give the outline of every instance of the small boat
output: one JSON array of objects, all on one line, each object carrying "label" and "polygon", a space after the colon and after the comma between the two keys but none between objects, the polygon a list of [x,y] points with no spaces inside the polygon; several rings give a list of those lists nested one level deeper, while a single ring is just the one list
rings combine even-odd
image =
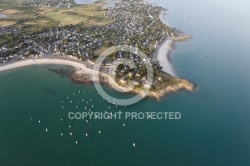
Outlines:
[{"label": "small boat", "polygon": [[71,137],[73,135],[71,131],[70,133]]},{"label": "small boat", "polygon": [[85,134],[87,138],[88,136],[87,132],[86,134]]},{"label": "small boat", "polygon": [[133,147],[136,147],[136,145],[137,144],[133,143]]},{"label": "small boat", "polygon": [[48,129],[46,127],[45,131],[48,132]]},{"label": "small boat", "polygon": [[99,130],[100,135],[101,134],[101,130]]},{"label": "small boat", "polygon": [[60,120],[63,121],[63,119]]},{"label": "small boat", "polygon": [[124,127],[127,125],[123,124]]},{"label": "small boat", "polygon": [[38,122],[41,123],[40,119]]},{"label": "small boat", "polygon": [[76,144],[78,144],[78,141],[76,141]]},{"label": "small boat", "polygon": [[63,136],[63,133],[61,133],[61,136]]},{"label": "small boat", "polygon": [[69,125],[69,128],[71,128],[71,125]]}]

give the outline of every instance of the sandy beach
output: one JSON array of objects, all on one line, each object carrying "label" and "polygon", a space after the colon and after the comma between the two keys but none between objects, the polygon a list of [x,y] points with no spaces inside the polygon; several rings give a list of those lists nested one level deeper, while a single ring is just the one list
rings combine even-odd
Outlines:
[{"label": "sandy beach", "polygon": [[173,76],[176,77],[176,75],[173,69],[170,59],[169,55],[172,48],[170,46],[171,42],[173,42],[172,40],[168,39],[164,41],[158,49],[156,53],[155,59],[159,61],[160,65],[164,68],[162,70],[167,73],[168,73]]},{"label": "sandy beach", "polygon": [[[170,39],[166,39],[165,41],[161,43],[157,50],[155,54],[155,59],[159,61],[160,65],[164,68],[162,70],[167,73],[168,73],[173,76],[176,77],[176,75],[172,66],[170,58],[170,52],[172,48],[171,49],[170,44],[174,41]],[[162,22],[163,23],[168,26],[170,25],[165,21],[164,17],[165,11],[162,11],[159,17]]]},{"label": "sandy beach", "polygon": [[93,75],[93,81],[97,81],[98,80],[97,77],[99,73],[99,72],[86,67],[86,65],[80,62],[75,61],[66,59],[48,58],[44,58],[40,59],[28,59],[14,62],[1,66],[0,67],[0,72],[23,67],[27,66],[36,65],[50,64],[59,65],[63,65],[70,66],[75,68],[77,73],[80,74],[86,74]]},{"label": "sandy beach", "polygon": [[77,62],[69,60],[61,59],[53,59],[45,58],[43,59],[28,59],[14,62],[1,66],[0,67],[0,72],[6,71],[9,70],[23,67],[28,66],[35,65],[50,64],[65,65],[74,67],[77,70],[83,69],[86,70],[92,70],[87,68],[86,67],[84,64]]},{"label": "sandy beach", "polygon": [[[76,78],[73,80],[78,82],[83,83],[84,76],[88,77],[90,81],[102,83],[102,82],[99,78],[103,79],[104,77],[104,83],[106,83],[111,86],[111,87],[117,91],[125,93],[130,92],[136,93],[142,97],[148,96],[151,97],[156,98],[158,101],[162,97],[172,92],[176,92],[180,89],[185,89],[191,91],[195,89],[195,85],[185,80],[182,80],[179,84],[172,86],[168,86],[164,89],[158,92],[153,92],[147,93],[143,90],[132,89],[129,87],[123,87],[118,85],[114,79],[110,75],[103,73],[97,71],[86,67],[84,63],[71,60],[67,59],[45,58],[41,59],[29,59],[18,61],[4,65],[0,66],[0,72],[2,72],[27,66],[36,65],[50,64],[61,65],[71,66],[75,68],[77,70],[72,74],[71,78]],[[158,57],[161,63],[162,63],[164,67],[164,71],[166,71],[172,75],[174,76],[175,75],[172,69],[171,70],[171,65],[167,59],[166,56],[158,56],[157,59]],[[159,54],[161,55],[165,55],[166,51],[165,46],[162,46],[159,50]],[[170,40],[168,40],[165,42],[168,47],[170,43]],[[166,63],[166,65],[163,64]]]},{"label": "sandy beach", "polygon": [[67,59],[47,58],[44,58],[40,59],[28,59],[14,62],[4,65],[0,66],[0,72],[2,72],[6,71],[23,67],[27,66],[36,65],[52,64],[57,65],[62,65],[71,66],[75,68],[76,69],[75,74],[79,75],[80,77],[82,74],[86,74],[91,76],[92,77],[92,81],[99,81],[99,74],[104,77],[107,78],[108,82],[109,85],[116,90],[122,92],[128,92],[131,90],[124,87],[119,86],[115,81],[113,78],[108,75],[89,68],[88,69],[84,63],[83,63]]}]

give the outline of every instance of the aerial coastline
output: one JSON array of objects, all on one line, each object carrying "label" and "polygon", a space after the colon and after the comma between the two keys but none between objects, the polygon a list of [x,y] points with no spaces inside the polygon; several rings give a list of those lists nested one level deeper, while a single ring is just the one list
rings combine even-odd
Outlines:
[{"label": "aerial coastline", "polygon": [[[185,34],[178,30],[174,29],[174,31],[175,37],[169,37],[164,40],[159,46],[155,53],[155,59],[159,61],[160,65],[163,67],[162,70],[167,73],[171,74],[172,76],[177,77],[177,75],[172,65],[171,59],[170,54],[171,56],[171,51],[174,47],[175,41],[184,41],[189,39],[193,37],[190,36]],[[165,15],[167,10],[165,9],[163,9],[159,16],[161,22],[167,26],[171,26],[166,22],[164,18],[164,14]]]},{"label": "aerial coastline", "polygon": [[[147,55],[147,59],[140,59],[137,55],[120,51],[110,56],[101,66],[114,67],[120,68],[116,72],[116,79],[107,78],[101,81],[107,83],[116,89],[120,89],[121,92],[127,92],[126,85],[133,82],[136,87],[131,91],[139,94],[142,93],[144,88],[150,88],[150,92],[147,96],[152,96],[158,99],[171,92],[178,92],[181,88],[192,92],[196,86],[192,83],[184,79],[177,78],[170,61],[171,44],[176,41],[181,41],[191,38],[179,32],[165,24],[163,20],[163,16],[166,9],[139,1],[133,2],[124,0],[116,3],[114,7],[107,9],[105,3],[99,2],[92,5],[88,5],[82,6],[86,9],[95,7],[99,14],[98,16],[90,17],[87,22],[78,23],[80,20],[72,25],[65,25],[65,17],[59,22],[60,28],[45,29],[37,30],[31,34],[25,35],[9,42],[9,38],[17,38],[10,36],[5,37],[4,32],[11,30],[11,29],[2,29],[2,37],[4,37],[3,47],[0,51],[1,61],[4,65],[0,68],[0,72],[20,67],[39,64],[60,64],[72,66],[77,70],[70,76],[74,82],[84,83],[96,80],[90,76],[90,73],[96,72],[92,67],[86,67],[94,64],[96,59],[102,51],[109,47],[119,45],[132,45],[137,47]],[[72,8],[74,11],[63,12],[64,16],[75,17],[86,17],[85,13],[79,13],[81,6],[74,6],[74,4],[68,4],[60,7]],[[145,62],[153,64],[154,76],[152,85],[147,83]],[[129,64],[117,65],[113,63],[113,60],[119,60],[122,58],[127,58],[136,64],[136,68],[130,68]],[[53,19],[54,15],[50,11],[40,18],[45,19]],[[27,1],[24,5],[29,5],[35,8],[41,4],[29,4]],[[12,29],[17,35],[21,32],[14,28]],[[121,34],[125,35],[122,38]],[[47,40],[51,41],[48,44]],[[101,72],[101,75],[106,74]]]},{"label": "aerial coastline", "polygon": [[[173,48],[170,46],[173,44],[173,40],[172,40],[168,38],[161,43],[156,51],[155,55],[155,59],[159,61],[160,65],[164,68],[162,70],[167,73],[171,74],[172,76],[177,77],[177,76],[173,67],[172,64],[170,57],[171,51]],[[171,26],[165,21],[164,17],[166,13],[167,10],[165,9],[163,9],[160,14],[159,17],[163,24],[167,25],[165,26]]]},{"label": "aerial coastline", "polygon": [[250,91],[250,75],[248,71],[250,64],[250,30],[249,11],[250,0],[235,1],[159,0],[0,0],[0,148],[0,166],[144,166],[250,166]]},{"label": "aerial coastline", "polygon": [[162,69],[163,71],[170,74],[175,77],[177,76],[173,68],[170,57],[171,50],[172,48],[171,49],[171,44],[173,41],[169,39],[166,39],[159,47],[156,52],[156,57],[155,55],[156,60],[158,60],[160,64],[163,68]]},{"label": "aerial coastline", "polygon": [[[100,72],[90,68],[85,64],[81,62],[73,60],[68,59],[56,58],[39,58],[37,59],[26,59],[15,62],[12,62],[8,64],[2,65],[0,67],[0,73],[6,71],[20,68],[35,65],[43,65],[47,64],[60,65],[70,66],[75,68],[75,71],[71,76],[72,81],[79,83],[88,83],[97,82],[104,83],[109,85],[114,89],[124,93],[131,92],[125,87],[118,85],[115,80],[107,74],[102,72]],[[158,99],[156,100],[160,100],[163,96],[172,92],[177,92],[181,89],[185,89],[189,91],[192,91],[194,87],[195,86],[186,80],[178,79],[179,83],[173,86],[169,86],[164,89],[160,91],[150,91],[147,95],[148,97],[152,97]],[[138,88],[133,88],[132,92],[140,95],[143,97],[145,97],[142,90]]]}]

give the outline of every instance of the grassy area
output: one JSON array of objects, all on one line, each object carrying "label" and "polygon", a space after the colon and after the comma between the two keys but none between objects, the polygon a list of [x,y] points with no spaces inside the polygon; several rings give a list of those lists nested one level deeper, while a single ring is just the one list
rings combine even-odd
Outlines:
[{"label": "grassy area", "polygon": [[[94,51],[94,54],[97,56],[101,55],[101,52],[102,54],[105,50],[106,52],[109,47],[102,47],[99,49]],[[113,52],[107,52],[108,56],[109,55]]]},{"label": "grassy area", "polygon": [[45,15],[50,18],[58,21],[60,25],[68,25],[73,24],[73,25],[81,23],[85,23],[87,25],[85,26],[90,26],[95,25],[100,26],[105,25],[111,22],[113,20],[107,19],[105,19],[104,15],[106,12],[107,11],[100,10],[98,9],[104,5],[102,2],[101,4],[97,3],[98,4],[93,4],[81,6],[77,6],[69,9],[57,9],[53,11],[51,11],[46,14]]},{"label": "grassy area", "polygon": [[2,10],[1,13],[6,14],[15,14],[21,12],[20,10],[10,9],[5,9],[7,10]]},{"label": "grassy area", "polygon": [[19,3],[23,0],[0,0],[0,9],[6,9],[11,8],[18,3]]},{"label": "grassy area", "polygon": [[[21,0],[0,0],[0,14],[3,14],[7,16],[7,18],[0,19],[0,27],[6,27],[11,26],[20,29],[20,36],[33,33],[37,31],[37,30],[48,29],[62,25],[62,26],[67,25],[75,25],[77,24],[82,27],[101,26],[105,25],[113,21],[113,20],[104,18],[106,7],[104,2],[100,2],[92,4],[86,5],[75,5],[69,9],[64,8],[48,7],[40,7],[24,6],[20,5]],[[5,34],[0,37],[0,44],[7,43],[13,40],[11,34]]]},{"label": "grassy area", "polygon": [[102,4],[94,4],[86,6],[81,6],[75,7],[75,12],[80,15],[89,16],[96,18],[99,18],[104,19],[104,13],[105,15],[106,11],[99,11],[98,8],[104,5]]},{"label": "grassy area", "polygon": [[77,5],[69,9],[52,7],[39,7],[21,6],[18,4],[21,0],[15,0],[11,1],[7,0],[0,0],[0,14],[4,14],[8,16],[8,21],[0,20],[1,22],[0,26],[6,26],[15,25],[13,24],[15,21],[17,26],[23,25],[36,26],[38,25],[43,26],[47,26],[49,29],[51,26],[66,25],[75,25],[81,23],[81,25],[88,27],[93,25],[100,26],[105,25],[113,21],[110,19],[105,19],[104,15],[106,11],[105,10],[105,3],[101,2],[88,5]]},{"label": "grassy area", "polygon": [[43,16],[44,15],[47,13],[48,13],[54,10],[53,8],[43,7],[41,7],[37,9],[36,14],[37,15]]},{"label": "grassy area", "polygon": [[103,20],[97,19],[89,19],[86,24],[83,25],[87,27],[94,26],[94,25],[97,26],[101,26],[106,25],[112,22],[114,20],[110,19],[101,19]]},{"label": "grassy area", "polygon": [[25,25],[35,25],[45,27],[54,27],[58,25],[59,24],[55,21],[48,18],[39,18],[23,23]]},{"label": "grassy area", "polygon": [[65,13],[65,10],[61,11],[63,10],[60,10],[56,11],[50,12],[45,16],[51,19],[56,20],[58,21],[59,25],[71,25],[69,24],[75,25],[80,23],[83,22],[85,23],[90,18],[86,17],[82,17],[78,15],[72,15]]},{"label": "grassy area", "polygon": [[14,21],[8,21],[2,20],[4,21],[0,21],[0,27],[4,27],[9,26],[16,24],[16,22]]}]

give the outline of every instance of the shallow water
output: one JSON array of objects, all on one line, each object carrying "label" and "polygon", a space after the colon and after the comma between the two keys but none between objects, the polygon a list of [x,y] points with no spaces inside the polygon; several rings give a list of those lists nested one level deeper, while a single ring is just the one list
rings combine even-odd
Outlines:
[{"label": "shallow water", "polygon": [[[244,0],[223,2],[209,1],[158,0],[153,2],[170,9],[167,13],[167,20],[169,24],[195,37],[187,42],[176,43],[176,48],[171,55],[173,65],[178,76],[191,80],[198,85],[199,89],[194,92],[182,92],[167,96],[159,102],[152,99],[146,99],[130,107],[115,107],[103,101],[96,92],[92,85],[81,85],[72,83],[69,78],[62,77],[48,70],[52,66],[36,66],[0,73],[0,165],[127,165],[162,165],[227,166],[234,165],[248,166],[250,162],[250,100],[249,91],[250,87],[249,60],[249,32],[250,26],[249,19],[250,11],[246,9],[250,2]],[[70,111],[77,111],[76,104],[81,111],[86,106],[96,111],[134,111],[138,112],[157,111],[176,111],[182,113],[182,118],[177,120],[90,120],[87,124],[86,120],[69,120],[66,115]],[[121,98],[131,96],[131,94],[120,94],[107,87],[108,92]],[[73,103],[68,102],[62,103],[68,97],[72,98]],[[73,132],[73,136],[69,136],[69,132]],[[126,123],[126,128],[121,124]],[[136,143],[136,148],[131,144]],[[97,132],[101,130],[101,135]],[[84,135],[88,133],[88,138]],[[75,141],[79,142],[76,146]]]}]

